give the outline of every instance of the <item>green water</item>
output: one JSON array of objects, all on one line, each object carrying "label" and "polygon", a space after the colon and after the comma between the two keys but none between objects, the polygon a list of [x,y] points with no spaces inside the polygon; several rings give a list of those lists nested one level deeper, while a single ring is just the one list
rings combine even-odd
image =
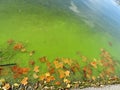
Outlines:
[{"label": "green water", "polygon": [[[62,8],[53,3],[54,2],[53,0],[49,1],[45,1],[41,0],[40,4],[36,4],[37,2],[38,0],[37,1],[29,0],[32,1],[27,3],[23,0],[22,1],[16,0],[1,0],[0,3],[0,45],[2,45],[9,39],[13,39],[16,41],[21,41],[27,43],[27,48],[30,50],[35,50],[35,56],[34,54],[35,59],[36,59],[42,56],[46,56],[51,60],[52,60],[57,57],[67,57],[79,60],[80,59],[79,55],[76,54],[76,52],[80,52],[81,54],[86,56],[90,58],[91,59],[95,58],[99,58],[100,50],[102,48],[106,49],[116,60],[120,60],[120,54],[119,56],[120,50],[120,43],[118,37],[116,37],[117,35],[109,33],[109,28],[113,26],[106,26],[106,22],[109,22],[103,19],[100,23],[97,19],[92,20],[96,23],[95,25],[97,26],[93,27],[90,21],[86,23],[84,19],[84,17],[80,16],[80,17],[75,15],[72,11],[64,9],[64,7]],[[26,66],[25,62],[27,63],[30,58],[26,55],[22,56],[18,55],[16,58],[20,57],[14,62],[19,62],[21,66]],[[95,18],[99,18],[100,17],[97,17],[97,12],[93,14],[94,19]],[[98,27],[97,24],[103,25],[102,28],[98,25]],[[111,42],[112,46],[109,45],[109,42]],[[59,0],[55,1],[58,2],[62,2]],[[116,30],[115,32],[119,33],[120,32]],[[79,0],[80,2],[84,2]],[[88,0],[88,4],[89,4],[89,0]],[[51,5],[48,4],[50,3]],[[117,28],[112,28],[115,29]]]}]

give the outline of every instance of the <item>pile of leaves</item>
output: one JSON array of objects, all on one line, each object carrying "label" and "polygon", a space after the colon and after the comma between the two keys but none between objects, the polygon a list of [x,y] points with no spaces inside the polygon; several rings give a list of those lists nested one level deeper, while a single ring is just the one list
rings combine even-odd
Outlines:
[{"label": "pile of leaves", "polygon": [[[48,87],[54,86],[54,88],[78,88],[81,86],[85,87],[88,86],[98,86],[106,84],[120,83],[118,82],[120,81],[118,75],[117,77],[115,71],[116,62],[111,56],[105,49],[101,49],[100,58],[101,59],[98,59],[94,58],[93,60],[89,60],[88,58],[84,56],[80,56],[80,58],[79,62],[76,60],[68,58],[57,58],[51,62],[45,56],[43,57],[38,58],[37,63],[44,64],[45,67],[47,68],[45,72],[43,74],[41,65],[36,65],[35,61],[33,60],[29,60],[28,63],[30,66],[31,67],[22,67],[18,64],[17,64],[13,66],[9,67],[12,73],[14,79],[19,79],[21,80],[19,83],[24,86],[29,85],[32,78],[34,79],[41,84],[42,88],[47,86]],[[28,52],[28,51],[22,43],[13,43],[13,40],[10,40],[9,39],[8,44],[12,46],[13,51],[28,53],[30,57],[31,56],[36,52],[34,51],[32,51]],[[0,67],[0,72],[1,74],[4,70],[4,67]],[[6,90],[8,90],[12,87],[10,87]],[[6,84],[3,85],[3,86],[4,87]],[[28,76],[31,75],[30,77]]]}]

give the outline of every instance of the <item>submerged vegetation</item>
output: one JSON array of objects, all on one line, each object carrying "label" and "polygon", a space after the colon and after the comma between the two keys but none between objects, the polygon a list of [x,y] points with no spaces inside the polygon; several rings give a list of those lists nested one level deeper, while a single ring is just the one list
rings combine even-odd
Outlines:
[{"label": "submerged vegetation", "polygon": [[[34,60],[28,60],[28,63],[23,63],[27,66],[26,67],[22,67],[19,63],[17,63],[14,61],[13,60],[16,54],[22,53],[23,54],[28,54],[30,58],[35,52],[34,50],[32,51],[27,50],[27,49],[24,44],[20,42],[16,42],[12,40],[8,40],[7,48],[3,49],[0,50],[0,77],[2,77],[0,80],[0,90],[2,89],[5,90],[15,90],[19,88],[23,89],[27,88],[35,90],[45,89],[46,90],[53,90],[60,89],[60,90],[72,88],[83,88],[93,86],[100,86],[108,84],[111,84],[120,83],[119,75],[118,77],[116,74],[116,67],[118,63],[112,57],[109,52],[108,53],[105,49],[101,49],[100,57],[99,59],[95,58],[92,60],[90,60],[85,56],[80,55],[80,60],[78,61],[73,59],[67,58],[58,57],[53,60],[52,62],[45,56],[38,58],[39,59],[35,62]],[[9,82],[4,79],[5,77],[9,77],[8,79],[12,80]],[[41,64],[45,66],[47,67],[45,68],[44,69],[41,65]],[[46,72],[42,72],[42,69],[46,70],[44,71]],[[21,61],[24,62],[24,61],[25,60]],[[17,83],[16,81],[17,79]],[[32,83],[31,81],[32,79]]]}]

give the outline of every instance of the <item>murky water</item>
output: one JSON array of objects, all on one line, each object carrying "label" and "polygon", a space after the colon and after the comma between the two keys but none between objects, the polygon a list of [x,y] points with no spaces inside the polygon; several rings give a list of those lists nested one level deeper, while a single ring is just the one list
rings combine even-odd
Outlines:
[{"label": "murky water", "polygon": [[[100,48],[104,48],[111,53],[111,54],[116,60],[120,60],[120,39],[119,41],[120,35],[120,6],[113,0],[60,0],[0,0],[0,45],[2,45],[9,39],[13,39],[17,41],[20,41],[25,42],[29,45],[27,45],[30,50],[35,50],[36,52],[35,58],[36,57],[46,56],[52,60],[53,58],[58,57],[67,57],[74,58],[79,60],[79,56],[75,54],[77,53],[75,52],[80,52],[81,54],[86,56],[92,59],[95,58],[99,58]],[[26,61],[15,61],[18,62],[24,66]],[[26,56],[22,57],[23,56],[16,56],[22,59],[28,59]]]}]

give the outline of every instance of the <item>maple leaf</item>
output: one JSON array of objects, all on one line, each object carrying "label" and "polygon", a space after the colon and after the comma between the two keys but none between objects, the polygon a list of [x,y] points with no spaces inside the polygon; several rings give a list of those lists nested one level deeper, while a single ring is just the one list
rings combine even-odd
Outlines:
[{"label": "maple leaf", "polygon": [[72,60],[68,58],[62,58],[62,60],[64,63],[69,65],[70,67],[72,63]]},{"label": "maple leaf", "polygon": [[46,78],[46,76],[44,75],[40,75],[40,80],[45,80]]},{"label": "maple leaf", "polygon": [[61,62],[59,62],[55,60],[54,63],[55,67],[58,68],[63,68],[63,63]]},{"label": "maple leaf", "polygon": [[65,74],[63,70],[58,70],[60,76],[58,77],[63,78],[65,77]]},{"label": "maple leaf", "polygon": [[29,68],[21,68],[22,72],[22,74],[27,74],[29,70]]},{"label": "maple leaf", "polygon": [[34,60],[30,60],[29,63],[31,65],[35,65],[35,61]]},{"label": "maple leaf", "polygon": [[58,81],[54,83],[56,84],[54,85],[58,85],[58,86],[62,83]]},{"label": "maple leaf", "polygon": [[7,42],[9,45],[13,43],[15,41],[11,39],[10,38]]},{"label": "maple leaf", "polygon": [[37,73],[38,71],[39,73],[39,66],[35,66],[33,71]]},{"label": "maple leaf", "polygon": [[65,71],[65,75],[69,77],[70,75],[70,71],[66,70],[68,71]]},{"label": "maple leaf", "polygon": [[96,61],[94,61],[89,64],[95,68],[97,68],[97,64]]},{"label": "maple leaf", "polygon": [[37,79],[39,77],[35,72],[33,75],[33,78]]},{"label": "maple leaf", "polygon": [[15,44],[13,48],[15,49],[13,50],[21,50],[23,47],[24,46],[20,43],[16,43],[18,44]]},{"label": "maple leaf", "polygon": [[94,76],[92,76],[92,80],[95,81],[96,79],[96,77]]},{"label": "maple leaf", "polygon": [[55,68],[50,68],[49,71],[50,74],[54,74],[55,72]]},{"label": "maple leaf", "polygon": [[67,84],[71,82],[67,79],[65,77],[63,81],[65,81],[63,82]]},{"label": "maple leaf", "polygon": [[45,57],[46,56],[42,57],[38,60],[41,60],[39,61],[43,63],[47,62],[47,58]]},{"label": "maple leaf", "polygon": [[31,56],[36,52],[34,50],[30,52],[29,55]]},{"label": "maple leaf", "polygon": [[6,90],[9,90],[10,88],[10,84],[8,83],[6,83],[3,88]]},{"label": "maple leaf", "polygon": [[46,77],[50,76],[50,73],[48,72],[46,73],[45,74]]},{"label": "maple leaf", "polygon": [[55,80],[54,76],[47,76],[46,78],[46,82],[50,82],[54,80]]},{"label": "maple leaf", "polygon": [[24,78],[21,82],[21,84],[25,85],[28,84],[28,77],[24,77]]},{"label": "maple leaf", "polygon": [[26,52],[27,51],[26,48],[22,48],[21,51],[22,52]]}]

